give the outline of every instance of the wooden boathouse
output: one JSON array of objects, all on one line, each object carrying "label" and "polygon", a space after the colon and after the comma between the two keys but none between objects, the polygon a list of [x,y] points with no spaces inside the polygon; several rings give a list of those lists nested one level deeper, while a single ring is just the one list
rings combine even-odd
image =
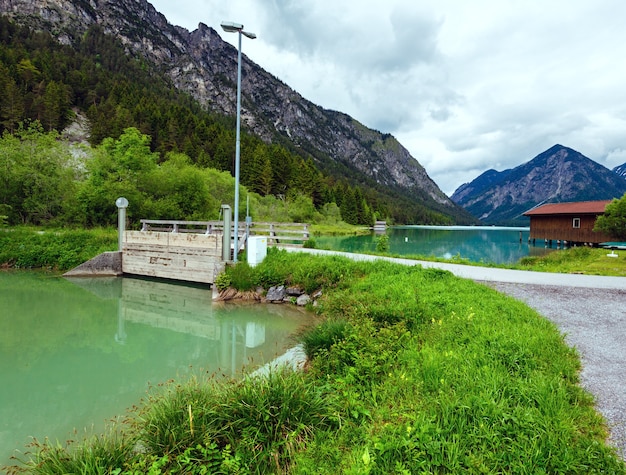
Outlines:
[{"label": "wooden boathouse", "polygon": [[551,203],[542,205],[525,212],[524,215],[530,217],[530,235],[529,239],[534,245],[537,240],[542,240],[550,247],[553,243],[566,245],[583,245],[596,246],[600,243],[612,240],[611,236],[598,232],[593,231],[597,217],[603,214],[607,206],[612,200],[602,200],[600,201],[570,202],[564,203]]}]

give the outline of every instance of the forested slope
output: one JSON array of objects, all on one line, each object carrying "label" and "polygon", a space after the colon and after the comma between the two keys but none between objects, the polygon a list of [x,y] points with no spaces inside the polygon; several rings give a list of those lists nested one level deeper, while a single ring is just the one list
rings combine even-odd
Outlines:
[{"label": "forested slope", "polygon": [[[118,139],[127,127],[133,127],[151,138],[149,148],[158,154],[156,162],[164,161],[168,152],[184,153],[194,166],[232,172],[235,145],[234,120],[226,116],[210,112],[188,95],[175,87],[146,60],[128,54],[115,38],[105,34],[98,25],[91,27],[73,47],[61,44],[48,34],[16,25],[0,16],[0,129],[5,133],[14,134],[20,126],[34,120],[39,121],[44,131],[62,131],[78,118],[86,118],[88,125],[87,139],[92,146],[97,146],[106,138]],[[382,186],[357,171],[339,163],[320,168],[320,163],[332,164],[330,160],[319,160],[319,152],[302,150],[285,140],[267,143],[244,130],[241,142],[241,182],[252,192],[281,199],[310,198],[318,211],[333,202],[338,206],[345,221],[354,224],[370,224],[376,217],[402,223],[452,223],[456,218],[449,215],[449,209],[432,209],[418,204],[419,190],[415,190],[415,196],[409,196],[401,190]],[[16,213],[9,213],[12,222],[30,221],[17,218]]]}]

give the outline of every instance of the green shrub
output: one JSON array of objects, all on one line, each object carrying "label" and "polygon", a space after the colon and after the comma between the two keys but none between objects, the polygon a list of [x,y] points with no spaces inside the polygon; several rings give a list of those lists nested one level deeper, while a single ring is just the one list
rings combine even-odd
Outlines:
[{"label": "green shrub", "polygon": [[228,266],[225,270],[225,274],[224,281],[229,280],[231,286],[241,291],[247,291],[254,290],[257,285],[257,281],[254,269],[245,261],[239,261],[237,264]]},{"label": "green shrub", "polygon": [[390,248],[389,241],[389,236],[385,234],[379,236],[376,240],[376,251],[381,253],[385,253],[389,252]]},{"label": "green shrub", "polygon": [[226,272],[222,272],[216,276],[215,279],[214,285],[216,286],[217,290],[221,292],[231,287],[231,279],[228,273]]},{"label": "green shrub", "polygon": [[317,246],[316,242],[314,238],[309,238],[308,240],[304,241],[303,246],[305,248],[316,248]]}]

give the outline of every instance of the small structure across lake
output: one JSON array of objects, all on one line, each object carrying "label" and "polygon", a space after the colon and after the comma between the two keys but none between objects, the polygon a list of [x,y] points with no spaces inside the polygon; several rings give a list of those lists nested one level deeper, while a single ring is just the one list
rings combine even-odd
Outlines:
[{"label": "small structure across lake", "polygon": [[542,205],[524,213],[524,215],[530,217],[530,239],[534,244],[536,240],[543,240],[550,245],[554,242],[574,245],[586,245],[595,246],[601,243],[612,240],[611,236],[598,232],[593,231],[597,217],[603,214],[607,205],[612,202],[610,200],[558,203],[551,203]]}]

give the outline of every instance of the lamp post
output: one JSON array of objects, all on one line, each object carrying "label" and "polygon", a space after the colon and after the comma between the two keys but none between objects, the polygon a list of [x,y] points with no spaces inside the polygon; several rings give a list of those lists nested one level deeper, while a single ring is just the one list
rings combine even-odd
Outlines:
[{"label": "lamp post", "polygon": [[238,243],[238,227],[239,197],[240,154],[240,120],[241,98],[241,66],[242,58],[241,56],[242,34],[251,39],[256,39],[256,34],[242,30],[244,25],[232,22],[222,22],[221,25],[224,31],[231,33],[238,33],[238,56],[237,79],[236,123],[236,138],[235,161],[235,187],[234,210],[234,244],[233,261],[237,263]]}]

